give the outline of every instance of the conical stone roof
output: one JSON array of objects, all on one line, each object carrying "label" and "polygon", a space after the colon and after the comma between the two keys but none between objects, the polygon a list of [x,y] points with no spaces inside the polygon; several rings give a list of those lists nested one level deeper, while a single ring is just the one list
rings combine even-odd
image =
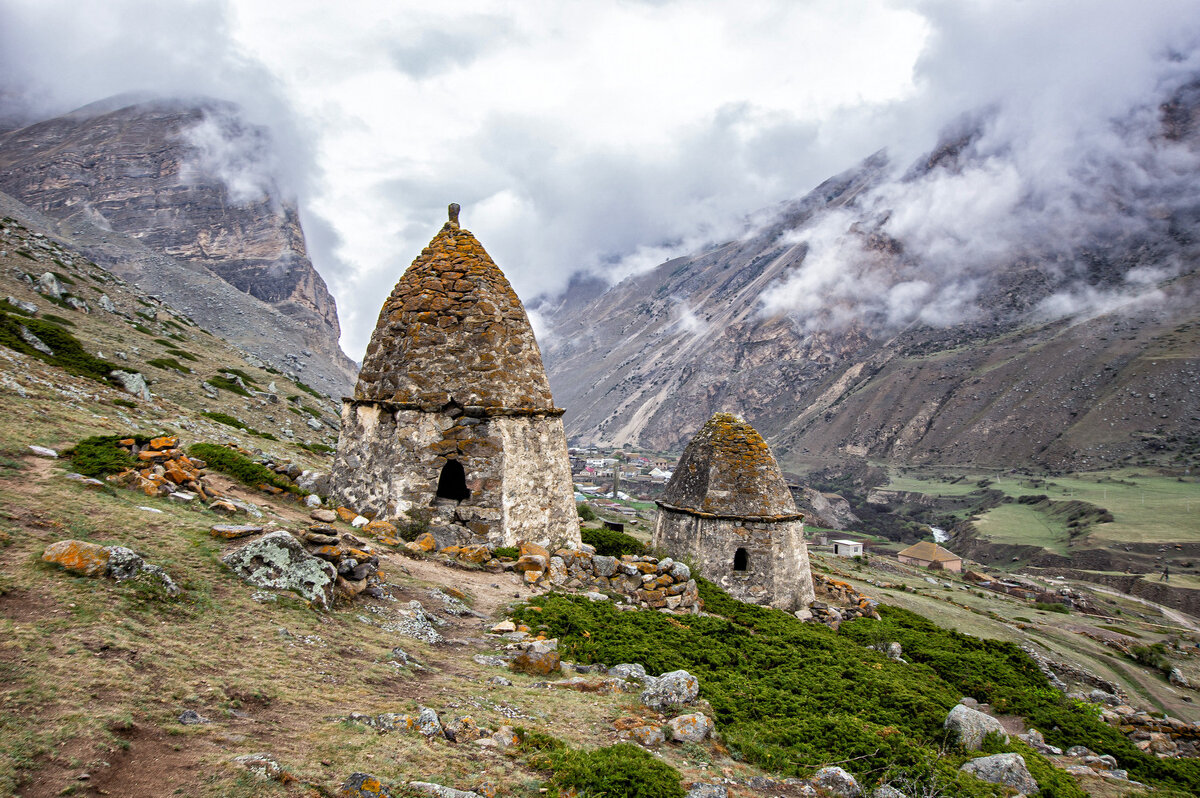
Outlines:
[{"label": "conical stone roof", "polygon": [[503,274],[471,232],[458,227],[456,205],[451,207],[451,218],[405,272],[382,307],[355,389],[354,399],[416,405],[432,411],[450,404],[519,410],[548,410],[553,408],[551,392],[534,335],[522,304]]},{"label": "conical stone roof", "polygon": [[659,504],[668,509],[722,517],[751,519],[796,520],[800,518],[790,491],[768,446],[759,433],[741,417],[726,413],[715,413],[689,442]]}]

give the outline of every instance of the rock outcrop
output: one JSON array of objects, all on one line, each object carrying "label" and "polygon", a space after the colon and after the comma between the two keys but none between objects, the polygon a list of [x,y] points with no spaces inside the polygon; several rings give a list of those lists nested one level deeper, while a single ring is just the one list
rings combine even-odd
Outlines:
[{"label": "rock outcrop", "polygon": [[[0,189],[60,223],[56,229],[97,263],[183,311],[203,326],[335,396],[349,390],[355,368],[338,346],[340,331],[334,299],[309,259],[296,205],[277,181],[274,147],[266,130],[246,123],[236,105],[214,100],[133,102],[128,98],[113,98],[0,135]],[[220,282],[236,290],[221,291]]]}]

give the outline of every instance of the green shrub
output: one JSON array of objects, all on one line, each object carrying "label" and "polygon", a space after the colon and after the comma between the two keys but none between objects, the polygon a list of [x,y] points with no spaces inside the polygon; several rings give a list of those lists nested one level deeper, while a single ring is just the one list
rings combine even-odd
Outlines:
[{"label": "green shrub", "polygon": [[300,496],[308,495],[308,491],[304,491],[288,480],[238,452],[230,448],[216,444],[198,443],[188,447],[189,454],[205,461],[207,467],[225,474],[251,487],[257,488],[260,484],[268,484]]},{"label": "green shrub", "polygon": [[195,362],[199,360],[197,356],[189,352],[176,348],[168,348],[166,351],[167,354],[190,361]]},{"label": "green shrub", "polygon": [[1070,609],[1063,604],[1055,602],[1051,603],[1037,602],[1034,605],[1034,609],[1046,612],[1052,612],[1062,614],[1070,614]]},{"label": "green shrub", "polygon": [[226,425],[246,432],[252,435],[273,441],[278,439],[271,434],[259,431],[245,424],[245,423],[234,417],[224,413],[216,411],[202,411],[201,415]]},{"label": "green shrub", "polygon": [[293,380],[296,387],[301,390],[320,400],[324,400],[326,397],[314,389],[299,380]]},{"label": "green shrub", "polygon": [[1131,651],[1132,658],[1139,664],[1168,673],[1171,668],[1165,645],[1160,642],[1147,645],[1134,646]]},{"label": "green shrub", "polygon": [[207,379],[206,382],[216,388],[223,389],[244,397],[251,397],[250,393],[233,380],[222,376],[215,376]]},{"label": "green shrub", "polygon": [[108,435],[85,438],[61,455],[71,459],[73,468],[79,473],[90,477],[99,478],[120,472],[137,465],[137,461],[130,452],[118,446],[118,441],[132,437],[138,445],[144,445],[149,442],[150,437],[138,435]]},{"label": "green shrub", "polygon": [[493,555],[497,558],[505,558],[514,560],[519,558],[519,548],[512,546],[506,547],[499,547],[493,550]]},{"label": "green shrub", "polygon": [[221,371],[228,373],[233,374],[240,378],[249,386],[256,386],[256,379],[242,370],[235,368],[225,368]]},{"label": "green shrub", "polygon": [[34,315],[34,314],[10,303],[7,299],[0,299],[0,312],[17,314],[17,315],[29,317]]},{"label": "green shrub", "polygon": [[646,546],[640,541],[624,533],[606,529],[581,529],[581,541],[596,548],[596,553],[601,555],[619,557],[626,554],[643,555],[648,553]]},{"label": "green shrub", "polygon": [[164,370],[171,370],[186,374],[193,373],[190,368],[180,363],[175,358],[154,358],[146,361],[147,364]]},{"label": "green shrub", "polygon": [[[703,579],[698,581],[707,615],[682,619],[651,612],[618,612],[610,605],[551,593],[533,600],[540,612],[526,606],[513,611],[514,619],[544,627],[548,636],[557,637],[562,657],[579,662],[640,662],[653,674],[683,668],[700,678],[701,696],[709,701],[724,742],[738,757],[783,776],[805,776],[824,763],[840,762],[874,784],[900,773],[945,785],[945,794],[959,796],[996,795],[995,789],[957,773],[967,754],[954,751],[941,755],[944,718],[961,696],[968,695],[991,704],[998,713],[1022,715],[1056,746],[1084,745],[1100,753],[1112,753],[1136,780],[1200,793],[1200,761],[1162,760],[1139,751],[1119,730],[1100,721],[1092,710],[1070,701],[1050,686],[1033,661],[1013,643],[975,638],[939,627],[918,614],[881,605],[882,620],[861,619],[843,624],[837,634],[823,626],[803,623],[781,610],[739,603]],[[1042,777],[1040,795],[1076,798],[1082,794],[1043,762],[1030,756]],[[910,664],[895,663],[866,646],[876,640],[900,641]]]},{"label": "green shrub", "polygon": [[579,516],[583,521],[587,522],[596,520],[597,516],[593,509],[587,503],[577,503],[577,512]]},{"label": "green shrub", "polygon": [[45,313],[40,317],[44,320],[66,327],[76,327],[75,323],[65,318],[53,314]]},{"label": "green shrub", "polygon": [[626,742],[602,748],[586,751],[565,748],[553,751],[540,758],[548,763],[553,773],[550,784],[571,794],[595,796],[599,798],[684,798],[685,792],[681,785],[681,775],[677,770],[638,746]]},{"label": "green shrub", "polygon": [[153,335],[153,332],[149,329],[142,325],[137,323],[133,323],[132,325],[134,329],[140,333],[147,335]]},{"label": "green shrub", "polygon": [[335,448],[327,445],[318,443],[309,444],[297,442],[296,445],[313,453],[326,455],[334,453],[336,450]]},{"label": "green shrub", "polygon": [[[51,272],[63,285],[76,285],[75,280],[65,274],[58,272]],[[61,262],[56,260],[55,262],[62,266]]]},{"label": "green shrub", "polygon": [[134,409],[138,406],[136,403],[130,400],[120,399],[120,398],[111,400],[111,403],[116,406]]},{"label": "green shrub", "polygon": [[[59,367],[73,374],[105,382],[115,366],[92,355],[85,350],[80,342],[65,329],[44,319],[15,317],[0,311],[0,344],[14,350]],[[43,342],[54,352],[48,355],[30,346],[21,336],[20,330],[22,326]]]}]

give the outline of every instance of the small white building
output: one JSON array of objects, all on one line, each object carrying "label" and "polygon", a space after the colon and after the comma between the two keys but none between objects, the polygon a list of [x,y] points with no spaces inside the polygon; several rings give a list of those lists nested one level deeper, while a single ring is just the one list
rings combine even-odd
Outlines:
[{"label": "small white building", "polygon": [[856,541],[841,539],[833,541],[834,551],[835,556],[844,557],[855,557],[862,556],[863,552],[863,543]]}]

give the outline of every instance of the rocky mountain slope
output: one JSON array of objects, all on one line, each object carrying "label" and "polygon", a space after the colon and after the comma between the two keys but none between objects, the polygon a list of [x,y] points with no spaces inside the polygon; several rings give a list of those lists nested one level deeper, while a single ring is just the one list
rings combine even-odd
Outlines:
[{"label": "rocky mountain slope", "polygon": [[[1148,460],[1179,464],[1194,450],[1200,411],[1200,313],[1197,309],[1200,203],[1175,181],[1139,187],[1138,204],[1100,209],[1120,222],[1078,241],[1040,240],[995,257],[993,267],[961,279],[953,263],[937,272],[928,254],[891,234],[889,198],[935,180],[953,180],[986,162],[976,130],[954,136],[898,179],[882,153],[781,209],[772,223],[695,255],[676,259],[604,290],[580,281],[565,297],[538,308],[552,327],[542,346],[557,403],[565,407],[568,436],[579,442],[678,450],[714,411],[741,412],[770,439],[786,468],[839,458],[869,458],[904,464],[1038,465],[1045,468],[1087,468]],[[1198,148],[1197,84],[1184,88],[1158,110],[1157,129],[1143,145],[1193,161]],[[887,318],[905,289],[947,293],[962,288],[974,296],[958,319]],[[852,253],[815,278],[821,230],[840,219],[838,247]],[[840,296],[819,302],[811,297],[835,280],[842,280]],[[1097,197],[1127,199],[1111,186],[1096,184]],[[858,293],[894,303],[872,307]],[[771,301],[791,289],[790,307]]]},{"label": "rocky mountain slope", "polygon": [[294,373],[331,396],[348,394],[356,369],[338,346],[339,327],[335,302],[308,257],[296,207],[284,201],[275,174],[272,145],[264,130],[243,123],[235,106],[212,100],[130,102],[116,98],[0,134],[0,189],[52,221],[53,232],[105,268],[166,301],[221,337],[237,342],[265,362]]}]

